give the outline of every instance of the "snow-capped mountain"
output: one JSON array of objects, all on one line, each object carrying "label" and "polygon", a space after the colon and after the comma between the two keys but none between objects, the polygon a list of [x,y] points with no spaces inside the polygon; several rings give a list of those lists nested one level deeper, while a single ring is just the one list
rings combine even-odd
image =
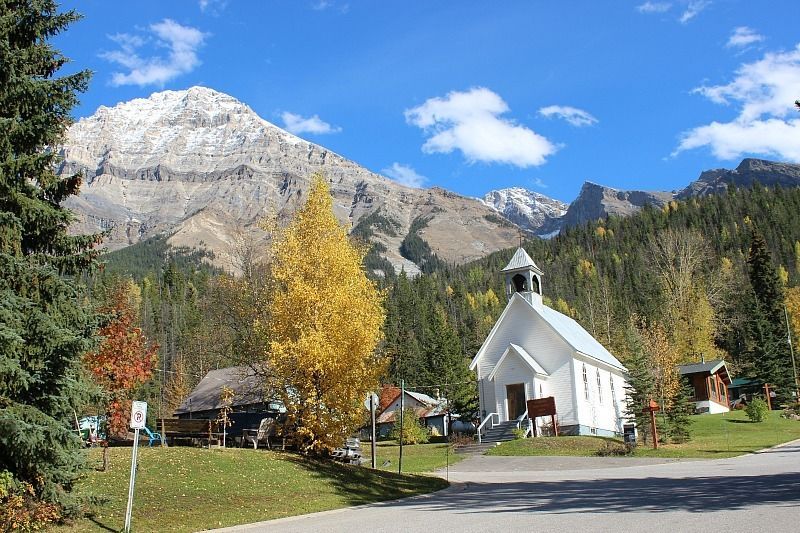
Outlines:
[{"label": "snow-capped mountain", "polygon": [[511,222],[540,236],[550,236],[560,229],[560,220],[567,211],[568,204],[551,198],[536,192],[519,187],[512,187],[488,192],[481,200],[484,204],[500,213]]},{"label": "snow-capped mountain", "polygon": [[228,95],[200,86],[181,91],[165,91],[110,107],[100,107],[95,114],[72,125],[61,149],[63,174],[82,170],[85,180],[79,196],[71,198],[67,204],[81,217],[75,231],[113,230],[104,244],[113,250],[157,234],[168,235],[170,243],[213,250],[221,266],[235,268],[231,254],[243,232],[262,240],[269,237],[256,227],[258,219],[266,215],[287,219],[303,201],[312,175],[320,171],[330,183],[335,212],[341,221],[357,225],[369,215],[373,225],[366,233],[386,248],[383,254],[398,269],[414,272],[417,266],[400,254],[400,245],[415,219],[423,217],[428,223],[419,233],[438,255],[448,261],[465,262],[512,245],[517,240],[515,228],[493,215],[493,211],[478,201],[439,189],[411,189],[370,171],[321,146],[293,135],[259,117],[252,109]]}]

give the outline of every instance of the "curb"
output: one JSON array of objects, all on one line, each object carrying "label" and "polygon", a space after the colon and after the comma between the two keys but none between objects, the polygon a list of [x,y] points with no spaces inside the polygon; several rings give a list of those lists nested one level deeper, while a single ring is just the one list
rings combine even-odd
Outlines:
[{"label": "curb", "polygon": [[752,454],[758,454],[765,453],[782,448],[791,446],[796,445],[800,445],[800,439],[796,439],[794,440],[778,444],[771,447],[758,450],[750,453]]}]

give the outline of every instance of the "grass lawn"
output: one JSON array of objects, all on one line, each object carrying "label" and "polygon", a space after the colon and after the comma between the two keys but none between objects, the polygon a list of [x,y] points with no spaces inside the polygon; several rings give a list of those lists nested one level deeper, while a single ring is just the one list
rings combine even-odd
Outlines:
[{"label": "grass lawn", "polygon": [[664,457],[723,458],[749,453],[800,438],[800,422],[780,417],[781,411],[772,411],[763,423],[751,423],[743,411],[733,411],[725,414],[692,416],[691,438],[690,442],[681,445],[671,444],[660,445],[659,450],[654,450],[650,447],[639,446],[636,451],[636,456]]},{"label": "grass lawn", "polygon": [[[132,524],[136,531],[190,531],[234,525],[399,498],[439,490],[447,485],[444,480],[433,477],[391,473],[321,461],[308,460],[289,453],[247,449],[212,450],[182,447],[160,448],[140,448]],[[107,498],[107,502],[99,506],[94,517],[80,520],[69,526],[61,527],[58,531],[119,531],[123,528],[130,469],[131,448],[111,448],[111,466],[108,472],[92,471],[77,487],[78,492]],[[94,449],[88,452],[91,466],[100,466],[101,450]]]},{"label": "grass lawn", "polygon": [[[640,443],[633,456],[646,457],[687,458],[723,458],[749,453],[778,444],[800,438],[800,422],[780,417],[780,411],[772,411],[763,423],[751,423],[743,411],[735,411],[729,413],[713,415],[697,415],[692,417],[691,441],[683,444],[661,444],[658,450]],[[490,450],[487,455],[523,456],[527,455],[592,456],[607,445],[606,442],[622,444],[619,439],[586,436],[582,437],[548,437],[510,441]]]},{"label": "grass lawn", "polygon": [[520,439],[502,443],[498,446],[490,449],[486,455],[499,456],[594,456],[609,443],[621,446],[621,440],[617,439],[589,436],[564,436],[560,437],[544,437]]},{"label": "grass lawn", "polygon": [[[444,468],[448,462],[448,456],[451,465],[463,459],[463,456],[454,454],[451,448],[448,455],[447,444],[443,443],[435,443],[431,444],[403,445],[403,473],[422,473],[431,472],[438,468]],[[377,460],[376,465],[378,469],[383,470],[397,472],[399,456],[399,444],[395,441],[382,441],[377,443]],[[371,443],[362,440],[362,452],[367,460],[371,459]],[[381,466],[389,459],[390,464],[386,466]]]}]

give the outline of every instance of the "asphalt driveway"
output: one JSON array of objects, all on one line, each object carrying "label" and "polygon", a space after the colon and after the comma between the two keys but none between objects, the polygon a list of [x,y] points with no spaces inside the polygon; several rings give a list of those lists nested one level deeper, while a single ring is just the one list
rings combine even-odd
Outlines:
[{"label": "asphalt driveway", "polygon": [[768,531],[777,532],[800,531],[800,446],[799,442],[761,453],[728,459],[686,461],[620,458],[523,457],[474,457],[452,467],[449,472],[452,487],[434,494],[392,502],[326,512],[225,529],[220,531],[342,532],[447,531],[471,532],[486,531],[642,531],[655,532],[716,531],[735,532]]}]

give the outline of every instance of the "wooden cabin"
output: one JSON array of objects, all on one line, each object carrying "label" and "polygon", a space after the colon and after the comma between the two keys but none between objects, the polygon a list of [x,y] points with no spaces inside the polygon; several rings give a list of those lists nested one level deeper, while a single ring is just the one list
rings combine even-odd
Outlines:
[{"label": "wooden cabin", "polygon": [[730,399],[728,389],[732,382],[726,364],[724,360],[714,360],[682,365],[678,367],[680,373],[688,382],[694,391],[691,399],[695,404],[697,413],[721,413],[730,411]]}]

